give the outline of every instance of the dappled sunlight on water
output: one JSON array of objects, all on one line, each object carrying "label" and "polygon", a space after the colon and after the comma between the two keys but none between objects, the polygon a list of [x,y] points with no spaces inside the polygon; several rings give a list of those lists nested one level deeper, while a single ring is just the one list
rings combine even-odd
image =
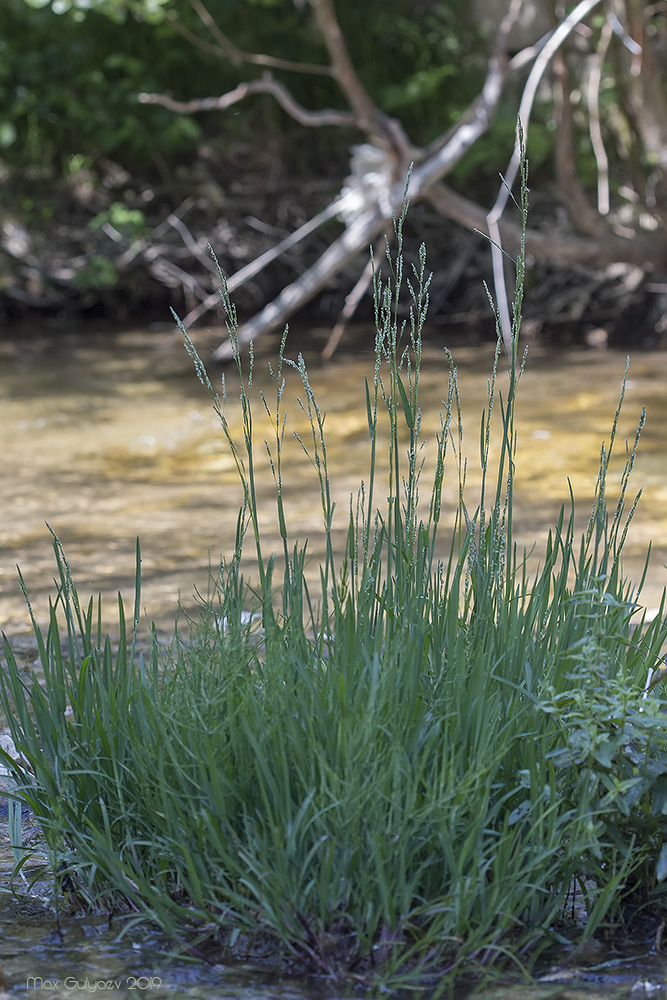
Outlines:
[{"label": "dappled sunlight on water", "polygon": [[[205,392],[184,352],[165,361],[155,334],[132,332],[110,335],[27,335],[0,343],[0,446],[4,460],[0,485],[0,591],[3,629],[14,636],[27,630],[28,618],[17,580],[16,563],[22,568],[38,620],[45,621],[54,568],[46,520],[60,537],[83,596],[103,591],[113,620],[116,591],[122,590],[130,607],[133,593],[135,537],[142,538],[143,609],[164,629],[170,628],[179,600],[190,610],[195,606],[194,591],[207,592],[210,567],[232,551],[241,493],[233,461]],[[530,548],[544,539],[572,485],[581,526],[585,526],[596,480],[602,440],[608,441],[626,361],[621,353],[561,349],[553,353],[533,349],[520,385],[515,530],[518,543]],[[649,541],[655,548],[644,603],[654,606],[667,579],[667,392],[667,354],[638,353],[632,360],[609,494],[611,501],[624,464],[624,439],[632,441],[642,405],[648,411],[631,492],[644,485],[644,493],[629,539],[624,568],[638,579]],[[337,537],[343,547],[350,495],[368,475],[369,448],[363,377],[372,378],[373,362],[371,351],[341,353],[326,367],[300,341],[287,354],[304,350],[321,409],[325,411],[329,468],[338,508]],[[291,541],[307,539],[313,580],[322,548],[321,512],[316,472],[291,433],[297,431],[308,448],[312,444],[308,422],[295,397],[306,398],[297,375],[288,369],[284,404],[287,415],[283,477]],[[468,459],[469,506],[474,510],[479,451],[479,426],[492,359],[492,345],[453,348],[464,411],[463,450]],[[275,360],[275,340],[258,354],[254,389],[264,391],[271,418],[255,390],[254,431],[266,555],[281,548],[275,516],[275,492],[263,440],[273,438],[275,397],[266,362]],[[422,371],[423,429],[428,440],[436,433],[449,374],[441,343],[427,342]],[[228,372],[226,413],[238,441],[242,440],[237,378]],[[445,521],[453,516],[458,490],[456,459],[451,453],[443,496]],[[426,447],[421,498],[428,500],[433,450]],[[211,371],[216,388],[221,388],[219,372]],[[502,392],[506,380],[501,370],[498,386]]]}]

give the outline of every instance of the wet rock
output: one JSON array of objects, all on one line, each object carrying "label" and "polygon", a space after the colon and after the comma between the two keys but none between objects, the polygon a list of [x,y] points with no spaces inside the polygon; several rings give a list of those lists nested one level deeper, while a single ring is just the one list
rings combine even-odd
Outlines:
[{"label": "wet rock", "polygon": [[11,895],[3,893],[0,897],[0,924],[5,922],[9,923],[26,925],[37,924],[53,918],[53,910],[42,900],[32,895],[17,893]]}]

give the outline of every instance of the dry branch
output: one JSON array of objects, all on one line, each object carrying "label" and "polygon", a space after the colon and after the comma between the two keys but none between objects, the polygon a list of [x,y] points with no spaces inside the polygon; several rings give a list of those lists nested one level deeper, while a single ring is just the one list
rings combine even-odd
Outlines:
[{"label": "dry branch", "polygon": [[354,315],[359,304],[369,287],[375,273],[386,253],[386,241],[382,239],[377,242],[372,256],[354,287],[346,297],[344,306],[322,352],[322,360],[329,360],[334,354],[347,327]]},{"label": "dry branch", "polygon": [[[497,301],[499,318],[505,346],[508,350],[511,334],[511,323],[504,268],[505,264],[499,225],[521,164],[523,138],[518,133],[513,152],[496,201],[487,216],[486,224],[490,238],[494,275],[494,289]],[[578,4],[555,29],[536,58],[523,91],[518,116],[523,134],[527,139],[531,114],[539,85],[549,64],[567,37],[589,12],[597,6],[600,0],[581,0]]]},{"label": "dry branch", "polygon": [[[358,126],[371,138],[386,144],[391,148],[395,146],[397,136],[395,131],[388,127],[388,119],[379,109],[364,87],[351,60],[344,37],[337,19],[332,0],[310,0],[314,15],[315,22],[329,54],[332,74],[355,112]],[[396,151],[398,155],[404,153],[407,143],[403,141],[403,137],[399,135],[399,146]]]},{"label": "dry branch", "polygon": [[[393,215],[399,211],[405,195],[403,179],[398,179],[394,170],[394,183],[388,190],[376,192],[375,204],[352,221],[345,233],[334,242],[314,264],[256,315],[241,326],[238,332],[238,346],[243,347],[260,335],[282,326],[295,312],[313,298],[344,265],[358,254],[367,251],[370,245],[389,224]],[[507,28],[504,23],[499,36],[500,40],[489,63],[486,79],[481,94],[473,103],[445,144],[428,160],[415,167],[409,179],[408,198],[414,200],[422,198],[432,185],[447,173],[451,168],[488,128],[500,98],[504,81],[508,70],[508,63],[502,44]],[[214,360],[221,362],[232,358],[231,344],[226,340],[214,353]]]},{"label": "dry branch", "polygon": [[316,64],[299,63],[260,53],[248,53],[241,50],[224,34],[201,0],[190,0],[191,5],[211,35],[215,40],[215,44],[207,43],[191,32],[175,18],[172,22],[176,29],[191,42],[201,48],[230,60],[235,65],[239,66],[245,63],[281,70],[311,74],[332,75],[329,67]]},{"label": "dry branch", "polygon": [[589,72],[588,84],[586,89],[589,120],[589,135],[598,170],[597,192],[597,209],[601,216],[608,216],[610,209],[609,178],[609,162],[606,151],[600,121],[600,91],[603,66],[612,36],[612,29],[606,20],[602,28],[597,49],[591,61]]},{"label": "dry branch", "polygon": [[221,96],[197,99],[184,102],[177,101],[164,94],[140,93],[138,99],[140,103],[160,105],[177,113],[189,115],[204,111],[217,110],[225,110],[253,94],[262,93],[270,93],[285,111],[298,122],[306,127],[335,126],[356,126],[358,117],[352,112],[329,110],[312,111],[304,108],[293,98],[289,91],[283,84],[267,74],[260,79],[245,82],[240,84],[233,90]]},{"label": "dry branch", "polygon": [[[247,281],[256,276],[266,267],[304,239],[322,225],[334,217],[340,210],[342,199],[337,199],[293,233],[289,235],[276,246],[265,252],[226,280],[227,290],[231,293],[241,286]],[[198,307],[187,314],[182,320],[183,325],[187,328],[204,314],[220,304],[220,292],[216,291],[207,297]],[[213,265],[216,272],[217,268]]]},{"label": "dry branch", "polygon": [[[509,73],[533,61],[521,99],[519,115],[526,137],[538,87],[566,38],[602,1],[583,0],[538,44],[508,60],[507,39],[520,13],[522,0],[511,0],[493,46],[482,91],[456,125],[424,149],[413,148],[400,123],[386,116],[367,92],[353,64],[336,15],[335,0],[307,0],[329,58],[329,67],[317,67],[335,79],[351,110],[308,110],[298,103],[286,87],[267,73],[260,79],[247,81],[221,97],[178,102],[165,95],[143,94],[139,99],[185,114],[225,109],[255,93],[269,93],[292,118],[304,126],[353,126],[365,133],[368,144],[355,148],[352,175],[338,198],[293,234],[228,279],[231,291],[337,213],[348,227],[317,260],[237,332],[240,346],[279,326],[320,291],[345,264],[368,247],[388,227],[392,216],[400,210],[405,193],[404,184],[412,163],[407,194],[411,201],[427,199],[439,214],[489,236],[494,269],[494,282],[504,336],[509,337],[509,307],[505,284],[503,243],[516,253],[520,245],[521,227],[502,219],[519,167],[521,152],[518,139],[499,194],[490,212],[451,191],[442,180],[490,127]],[[526,234],[526,251],[531,257],[557,264],[603,267],[619,261],[634,265],[643,271],[667,269],[667,237],[662,231],[639,232],[597,211],[589,202],[575,172],[568,84],[563,60],[560,64],[561,118],[556,170],[568,190],[580,236],[530,230]],[[272,57],[244,54],[221,32],[201,0],[190,0],[218,47],[232,61],[278,66]],[[633,42],[632,57],[649,70],[644,86],[655,85],[655,61],[638,24],[633,0],[626,0],[627,40]],[[588,93],[596,110],[602,60],[610,29],[605,29]],[[186,326],[220,301],[217,294],[202,297],[185,318]],[[365,285],[363,276],[349,295],[340,321],[355,307]],[[214,353],[217,361],[232,356],[227,342]],[[591,127],[600,140],[600,129],[591,112]],[[304,65],[295,64],[279,68],[303,71]],[[596,154],[601,164],[600,144],[597,140]],[[365,160],[359,172],[359,151]],[[650,127],[644,112],[644,132]],[[607,207],[603,197],[598,207]]]},{"label": "dry branch", "polygon": [[[320,258],[294,282],[283,289],[277,297],[250,320],[242,325],[238,332],[238,347],[243,347],[260,335],[283,325],[291,315],[313,298],[346,263],[367,247],[391,220],[377,208],[364,214],[327,248]],[[213,359],[219,362],[229,361],[233,356],[231,344],[228,339],[214,352]]]},{"label": "dry branch", "polygon": [[[574,236],[562,236],[528,228],[525,240],[526,252],[529,257],[558,264],[580,264],[595,267],[604,267],[610,264],[620,262],[631,264],[650,270],[667,268],[667,232],[644,232],[627,239],[610,231],[603,240]],[[489,235],[488,216],[480,206],[457,193],[442,182],[430,188],[427,194],[428,201],[439,213],[466,228],[480,231],[484,235]],[[519,226],[507,220],[500,220],[499,227],[502,244],[513,253],[517,253],[520,246],[521,230]]]}]

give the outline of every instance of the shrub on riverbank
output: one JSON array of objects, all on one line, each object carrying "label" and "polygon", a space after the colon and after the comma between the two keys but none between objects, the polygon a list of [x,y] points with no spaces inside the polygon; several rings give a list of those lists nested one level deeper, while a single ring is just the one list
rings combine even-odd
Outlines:
[{"label": "shrub on riverbank", "polygon": [[[629,449],[613,516],[606,513],[606,481],[618,420],[602,456],[594,506],[584,538],[576,540],[572,507],[561,515],[533,572],[513,542],[514,410],[521,369],[517,353],[523,274],[519,263],[512,349],[507,369],[497,350],[480,435],[481,488],[473,507],[466,488],[456,371],[451,362],[428,503],[421,502],[422,446],[419,403],[421,335],[429,294],[424,257],[408,280],[414,304],[405,327],[398,316],[403,271],[399,252],[388,284],[378,288],[375,378],[365,388],[371,454],[368,477],[351,503],[346,551],[338,560],[332,543],[333,515],[323,419],[301,358],[296,362],[313,436],[302,444],[318,476],[326,545],[317,593],[305,578],[306,544],[291,541],[282,504],[282,448],[286,427],[282,401],[285,343],[275,371],[276,403],[261,399],[276,427],[268,453],[276,484],[277,515],[284,545],[280,560],[264,553],[255,490],[252,375],[237,358],[242,383],[243,441],[234,442],[224,410],[192,345],[187,342],[201,381],[210,392],[245,489],[234,554],[221,568],[216,591],[186,638],[176,636],[169,657],[136,655],[139,574],[132,640],[113,649],[94,604],[82,608],[57,539],[60,592],[46,637],[35,627],[45,680],[26,691],[9,646],[0,694],[15,744],[31,768],[12,763],[21,793],[44,829],[54,867],[96,906],[125,906],[182,939],[190,930],[217,955],[267,947],[326,974],[413,984],[432,974],[441,980],[500,961],[528,962],[563,931],[575,893],[589,914],[584,937],[618,913],[626,895],[644,904],[665,875],[667,730],[653,678],[667,633],[661,614],[650,623],[632,619],[638,593],[622,577],[620,558],[634,503],[624,509],[636,448]],[[459,480],[459,502],[453,525],[442,526],[442,476],[452,463]],[[450,557],[439,560],[438,536],[451,531]],[[255,548],[253,577],[245,578],[248,545]]]}]

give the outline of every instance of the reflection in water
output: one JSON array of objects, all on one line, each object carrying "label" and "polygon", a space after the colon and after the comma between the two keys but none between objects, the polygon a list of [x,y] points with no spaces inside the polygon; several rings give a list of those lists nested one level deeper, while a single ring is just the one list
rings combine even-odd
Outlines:
[{"label": "reflection in water", "polygon": [[[112,926],[104,917],[62,918],[57,924],[50,908],[40,905],[35,891],[29,896],[21,892],[21,881],[18,877],[13,885],[19,895],[0,890],[0,997],[4,999],[3,986],[15,996],[48,996],[62,1000],[99,993],[115,1000],[146,996],[153,1000],[168,1000],[177,997],[187,1000],[342,1000],[343,994],[331,984],[315,978],[279,976],[257,962],[212,965],[169,956],[169,944],[158,934],[147,929],[135,930],[125,938],[120,935],[122,923],[116,920]],[[6,886],[13,864],[9,849],[0,845],[0,885]]]},{"label": "reflection in water", "polygon": [[[211,965],[169,956],[169,945],[159,934],[144,927],[122,936],[122,921],[109,922],[103,917],[63,917],[57,924],[50,908],[39,900],[40,890],[48,901],[48,884],[39,882],[28,896],[18,877],[14,879],[15,896],[8,888],[14,861],[0,831],[0,1000],[8,996],[26,997],[47,990],[52,1000],[68,1000],[98,992],[115,1000],[146,996],[153,1000],[295,1000],[348,1000],[353,997],[372,999],[363,989],[339,987],[322,977],[293,977],[275,974],[260,961]],[[624,950],[617,948],[610,957],[607,947],[590,941],[573,962],[566,950],[554,955],[555,966],[546,965],[536,984],[512,981],[481,991],[460,986],[445,994],[455,1000],[559,1000],[626,1000],[630,997],[662,995],[666,969],[664,957],[654,951],[652,939]],[[394,1000],[430,1000],[434,990],[394,995]],[[25,869],[29,881],[33,873],[29,862]]]},{"label": "reflection in water", "polygon": [[[195,590],[207,593],[209,573],[232,548],[241,494],[232,460],[205,393],[184,353],[167,369],[150,334],[130,333],[7,340],[0,344],[0,447],[2,455],[0,545],[1,628],[14,637],[27,630],[28,618],[17,581],[16,564],[23,570],[38,620],[46,620],[54,567],[46,521],[60,537],[83,595],[104,592],[111,615],[118,589],[132,606],[135,536],[142,542],[143,605],[147,615],[169,630],[178,604],[193,610]],[[626,359],[617,353],[561,349],[554,353],[532,350],[520,387],[515,531],[519,545],[538,546],[568,495],[568,478],[572,482],[582,526],[586,524],[603,440],[608,440]],[[653,542],[652,566],[643,604],[656,605],[667,578],[665,566],[667,551],[667,407],[665,354],[638,353],[632,360],[612,482],[614,488],[624,462],[624,438],[632,440],[642,405],[648,414],[634,477],[634,491],[643,485],[644,492],[626,552],[626,573],[638,580],[648,544]],[[324,367],[311,347],[306,359],[326,423],[329,466],[338,506],[341,547],[350,497],[366,474],[369,452],[363,382],[373,371],[370,351],[341,354]],[[284,406],[287,412],[284,489],[289,528],[307,543],[315,576],[322,523],[316,474],[290,432],[297,430],[308,441],[308,425],[295,397],[304,393],[295,372],[288,371]],[[479,450],[479,423],[492,356],[492,345],[454,349],[464,409],[464,446],[472,489]],[[427,344],[422,371],[423,430],[430,439],[438,429],[441,400],[446,397],[448,372],[441,342]],[[259,480],[267,553],[279,549],[273,485],[262,441],[272,435],[271,423],[255,391],[256,454],[265,474]],[[266,362],[276,357],[274,340],[256,360],[255,390],[262,390],[271,409],[275,397]],[[228,372],[226,413],[238,439],[241,435],[237,380]],[[451,454],[444,498],[446,509],[453,512],[457,493],[456,462]],[[421,494],[429,496],[428,451]],[[294,357],[301,345],[288,348]]]}]

